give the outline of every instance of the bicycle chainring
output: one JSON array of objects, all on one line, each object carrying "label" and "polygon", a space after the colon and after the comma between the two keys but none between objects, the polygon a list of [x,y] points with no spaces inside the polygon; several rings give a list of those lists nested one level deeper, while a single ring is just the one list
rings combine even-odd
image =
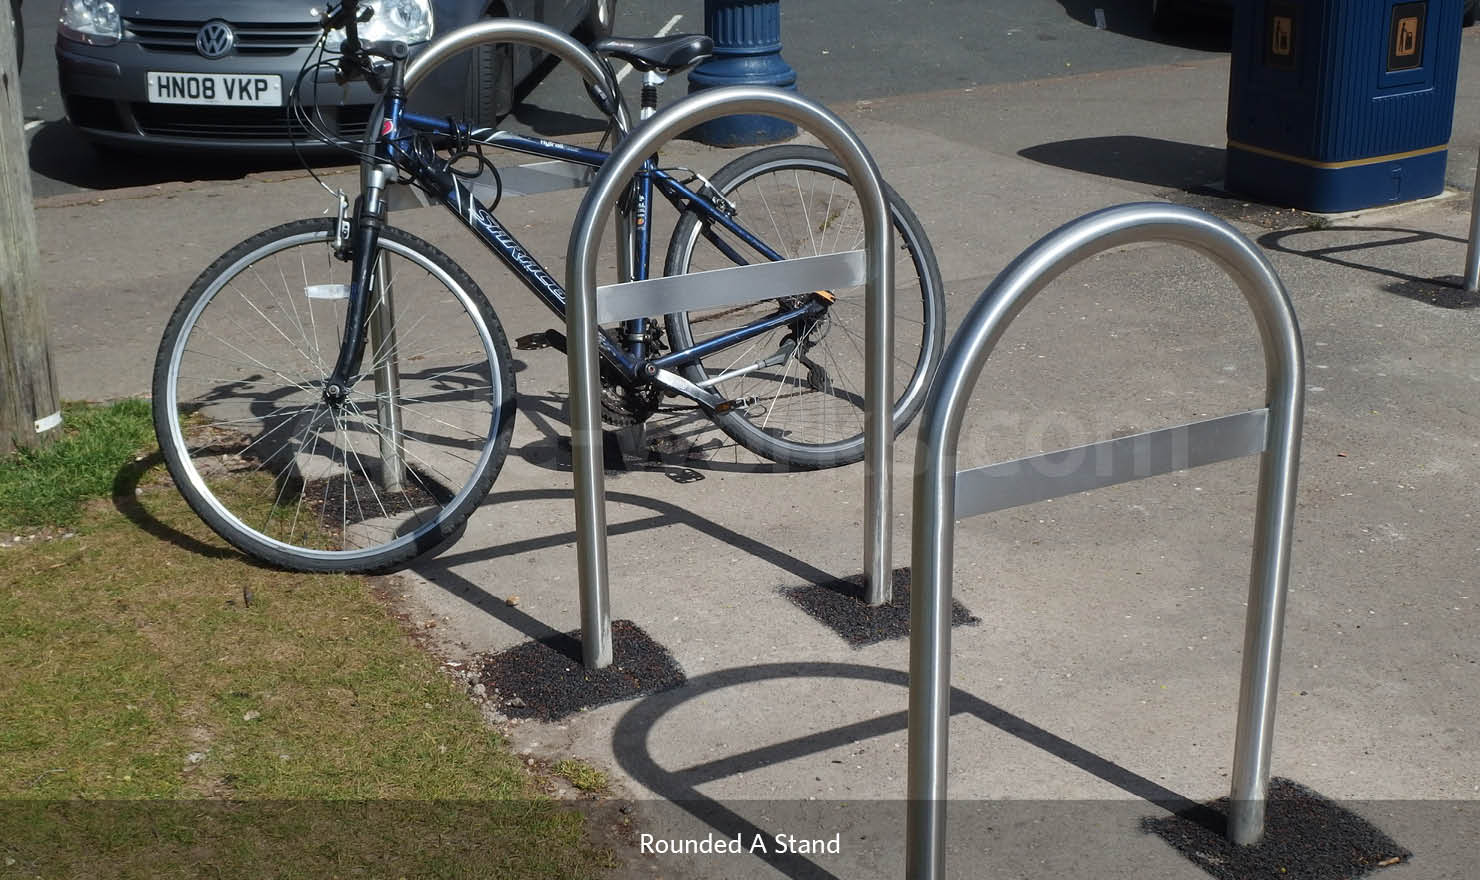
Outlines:
[{"label": "bicycle chainring", "polygon": [[664,395],[662,386],[652,383],[639,387],[628,386],[603,379],[601,398],[601,417],[603,422],[614,427],[625,427],[643,423],[657,412]]},{"label": "bicycle chainring", "polygon": [[[643,423],[656,413],[665,395],[665,389],[656,383],[649,383],[639,386],[628,385],[610,375],[602,369],[601,416],[603,422],[614,427],[625,427]],[[656,321],[649,324],[646,334],[646,349],[650,356],[656,355],[661,345],[661,331]]]}]

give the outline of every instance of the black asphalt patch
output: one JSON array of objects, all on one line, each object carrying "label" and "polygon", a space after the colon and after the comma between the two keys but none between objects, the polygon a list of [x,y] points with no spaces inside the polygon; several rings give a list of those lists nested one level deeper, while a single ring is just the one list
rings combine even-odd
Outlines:
[{"label": "black asphalt patch", "polygon": [[686,681],[685,675],[670,653],[630,620],[613,621],[613,663],[604,669],[592,671],[582,666],[580,630],[531,642],[481,658],[480,680],[503,714],[511,718],[531,718],[547,721],[557,720],[583,710],[676,688]]},{"label": "black asphalt patch", "polygon": [[[783,588],[781,592],[810,616],[827,626],[855,648],[909,636],[911,570],[905,566],[892,572],[893,594],[891,602],[875,607],[867,605],[864,600],[863,574],[825,583]],[[980,620],[959,603],[952,600],[952,626],[979,624]]]},{"label": "black asphalt patch", "polygon": [[1480,294],[1467,292],[1463,286],[1463,279],[1459,276],[1443,276],[1431,279],[1423,279],[1419,278],[1397,281],[1384,285],[1385,289],[1397,295],[1439,308],[1454,310],[1468,309],[1480,307]]},{"label": "black asphalt patch", "polygon": [[1219,880],[1245,880],[1258,877],[1287,877],[1305,880],[1354,880],[1382,867],[1408,861],[1413,854],[1364,819],[1289,779],[1273,778],[1270,785],[1266,811],[1266,831],[1262,842],[1248,847],[1233,844],[1224,836],[1228,797],[1170,817],[1142,820],[1142,830],[1158,835],[1204,871]]}]

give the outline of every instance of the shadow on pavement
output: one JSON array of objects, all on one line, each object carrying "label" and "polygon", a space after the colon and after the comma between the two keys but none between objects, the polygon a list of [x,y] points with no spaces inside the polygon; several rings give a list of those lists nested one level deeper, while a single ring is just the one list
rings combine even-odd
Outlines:
[{"label": "shadow on pavement", "polygon": [[[712,459],[714,455],[727,448],[735,451],[739,447],[696,407],[664,403],[650,422],[623,427],[603,426],[603,461],[607,479],[618,479],[628,472],[659,471],[678,484],[704,480],[701,471],[750,474],[790,472],[795,469],[784,464],[766,461],[721,461]],[[573,469],[568,434],[561,429],[568,421],[566,396],[521,394],[518,401],[519,411],[542,434],[541,438],[510,451],[535,467],[568,473]]]},{"label": "shadow on pavement", "polygon": [[555,109],[548,109],[532,103],[521,103],[515,107],[511,117],[538,135],[545,137],[562,137],[580,134],[605,132],[607,126],[605,122],[592,116],[586,116]]},{"label": "shadow on pavement", "polygon": [[1127,36],[1167,45],[1209,52],[1228,52],[1231,45],[1231,17],[1227,14],[1185,14],[1176,27],[1161,32],[1151,25],[1151,0],[1058,0],[1070,17],[1091,27],[1099,27],[1098,10],[1103,12],[1105,30]]},{"label": "shadow on pavement", "polygon": [[[576,532],[572,530],[461,552],[449,552],[434,558],[424,558],[412,566],[417,573],[447,592],[457,596],[512,629],[534,640],[563,639],[564,633],[506,603],[503,597],[497,596],[452,570],[455,566],[507,557],[537,550],[574,545]],[[808,583],[828,583],[838,577],[752,537],[742,534],[671,503],[624,492],[606,492],[608,503],[624,504],[653,511],[654,515],[627,522],[608,522],[607,533],[608,540],[673,525],[685,525],[731,546],[741,552],[763,560]],[[534,489],[492,493],[483,501],[484,505],[517,503],[522,501],[553,500],[574,501],[571,489]]]},{"label": "shadow on pavement", "polygon": [[[1429,241],[1448,241],[1463,245],[1466,240],[1452,236],[1429,232],[1392,227],[1329,226],[1322,228],[1288,229],[1265,234],[1258,239],[1259,245],[1271,251],[1300,256],[1343,267],[1381,275],[1394,279],[1383,288],[1393,294],[1439,308],[1450,309],[1466,309],[1480,307],[1480,296],[1461,289],[1462,280],[1455,276],[1427,278],[1345,257],[1391,247],[1406,247]],[[1373,240],[1324,245],[1318,243],[1340,233],[1388,233],[1389,237]],[[1315,246],[1305,247],[1290,244],[1299,236],[1315,236]],[[1461,255],[1457,251],[1454,264],[1458,267],[1461,263]]]},{"label": "shadow on pavement", "polygon": [[[241,179],[254,172],[302,169],[306,163],[290,153],[284,155],[197,153],[177,149],[151,153],[96,147],[65,120],[47,122],[37,130],[29,146],[28,157],[32,171],[41,177],[84,189],[103,190],[152,185],[177,181],[214,180],[221,181]],[[315,168],[343,166],[352,158],[343,153],[320,151],[305,158]]]},{"label": "shadow on pavement", "polygon": [[1205,188],[1209,183],[1223,178],[1226,150],[1136,135],[1115,135],[1065,140],[1024,148],[1018,154],[1032,161],[1065,169],[1165,188],[1195,191]]},{"label": "shadow on pavement", "polygon": [[[622,769],[641,784],[726,838],[772,835],[778,828],[763,829],[736,811],[699,791],[701,786],[725,778],[758,771],[876,737],[896,734],[907,729],[907,713],[902,711],[763,746],[685,768],[672,769],[659,765],[649,736],[668,713],[690,701],[730,687],[787,679],[847,680],[908,688],[908,674],[904,671],[857,664],[822,662],[800,662],[757,665],[721,670],[694,678],[678,689],[649,696],[632,707],[619,720],[612,734],[613,751]],[[951,689],[951,714],[972,716],[1153,805],[1184,816],[1221,836],[1224,829],[1223,815],[1111,761],[959,688]],[[791,878],[833,878],[837,876],[803,855],[777,853],[766,856],[767,865]],[[899,798],[904,798],[904,782],[900,780]],[[818,692],[828,691],[828,684],[819,684]]]}]

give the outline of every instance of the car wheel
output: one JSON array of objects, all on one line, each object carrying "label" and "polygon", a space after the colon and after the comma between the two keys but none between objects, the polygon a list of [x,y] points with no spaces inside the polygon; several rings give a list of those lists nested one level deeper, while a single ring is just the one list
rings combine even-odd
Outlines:
[{"label": "car wheel", "polygon": [[1463,11],[1462,26],[1467,27],[1474,26],[1476,19],[1476,12],[1474,0],[1467,0]]},{"label": "car wheel", "polygon": [[499,119],[511,112],[514,104],[513,95],[513,58],[511,47],[504,45],[478,47],[470,64],[469,79],[467,117],[475,127],[495,127]]},{"label": "car wheel", "polygon": [[1183,18],[1180,0],[1151,0],[1151,22],[1153,30],[1164,33],[1177,30],[1181,24]]},{"label": "car wheel", "polygon": [[587,44],[611,35],[614,23],[616,0],[592,0],[585,19],[575,32],[576,38]]}]

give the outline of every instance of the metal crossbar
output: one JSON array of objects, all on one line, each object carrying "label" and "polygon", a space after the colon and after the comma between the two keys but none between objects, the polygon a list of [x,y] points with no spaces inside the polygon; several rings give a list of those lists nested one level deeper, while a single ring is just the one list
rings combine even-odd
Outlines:
[{"label": "metal crossbar", "polygon": [[959,471],[954,484],[957,497],[956,519],[960,519],[1250,455],[1264,451],[1267,439],[1268,408],[1264,408]]},{"label": "metal crossbar", "polygon": [[731,267],[601,286],[597,288],[596,321],[601,324],[668,313],[741,304],[822,290],[834,291],[863,287],[867,281],[866,251],[860,250]]}]

